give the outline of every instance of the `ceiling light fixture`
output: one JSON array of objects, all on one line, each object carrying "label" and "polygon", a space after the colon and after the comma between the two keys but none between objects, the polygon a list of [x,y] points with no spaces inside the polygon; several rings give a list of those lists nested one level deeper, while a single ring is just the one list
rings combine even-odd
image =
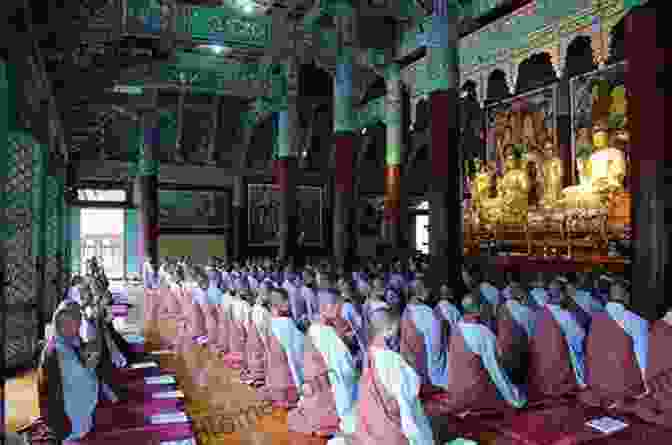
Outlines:
[{"label": "ceiling light fixture", "polygon": [[212,51],[216,54],[220,54],[223,50],[224,49],[222,46],[218,45],[211,45],[210,47]]}]

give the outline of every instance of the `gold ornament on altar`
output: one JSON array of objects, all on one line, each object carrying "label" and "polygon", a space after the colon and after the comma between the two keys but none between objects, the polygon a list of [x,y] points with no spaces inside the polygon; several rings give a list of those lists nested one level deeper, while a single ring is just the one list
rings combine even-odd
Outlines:
[{"label": "gold ornament on altar", "polygon": [[543,178],[543,194],[542,205],[546,208],[554,208],[562,198],[562,182],[564,171],[562,161],[559,156],[555,145],[552,140],[548,139],[544,145]]},{"label": "gold ornament on altar", "polygon": [[497,197],[481,200],[480,216],[482,220],[488,223],[523,224],[527,222],[528,201],[530,186],[527,170],[522,166],[522,158],[524,154],[520,148],[510,144],[505,150],[505,173],[497,185]]}]

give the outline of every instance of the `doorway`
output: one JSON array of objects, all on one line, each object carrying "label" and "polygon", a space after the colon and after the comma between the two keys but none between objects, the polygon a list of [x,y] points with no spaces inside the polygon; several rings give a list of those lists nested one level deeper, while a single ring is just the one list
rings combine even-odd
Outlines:
[{"label": "doorway", "polygon": [[125,246],[124,239],[125,227],[124,208],[82,208],[80,224],[80,257],[83,273],[86,269],[85,265],[87,260],[96,257],[104,268],[106,274],[109,279],[123,279],[125,268]]},{"label": "doorway", "polygon": [[415,249],[424,254],[429,254],[429,224],[430,220],[429,215],[429,201],[423,201],[417,206],[416,206],[414,218],[415,234]]}]

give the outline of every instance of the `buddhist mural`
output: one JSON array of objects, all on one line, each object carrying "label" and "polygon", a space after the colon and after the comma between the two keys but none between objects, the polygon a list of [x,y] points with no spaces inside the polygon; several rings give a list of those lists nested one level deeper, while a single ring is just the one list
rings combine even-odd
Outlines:
[{"label": "buddhist mural", "polygon": [[162,228],[194,228],[198,229],[215,228],[223,228],[227,222],[227,191],[163,190],[159,190],[159,223]]},{"label": "buddhist mural", "polygon": [[[271,184],[250,184],[248,188],[248,233],[250,245],[272,245],[279,242],[279,219],[280,199],[279,192],[276,186]],[[324,205],[321,187],[299,186],[297,190],[297,234],[302,245],[322,246],[323,242],[323,211]]]},{"label": "buddhist mural", "polygon": [[[528,206],[536,207],[549,200],[558,199],[559,190],[551,190],[551,184],[560,185],[562,173],[548,168],[548,160],[558,158],[555,148],[557,144],[555,106],[556,86],[554,85],[494,105],[486,110],[486,128],[487,160],[476,160],[476,175],[472,191],[473,198],[478,204],[487,205],[493,212],[513,212],[510,219],[514,221],[525,220]],[[496,218],[494,214],[490,214],[486,219]]]}]

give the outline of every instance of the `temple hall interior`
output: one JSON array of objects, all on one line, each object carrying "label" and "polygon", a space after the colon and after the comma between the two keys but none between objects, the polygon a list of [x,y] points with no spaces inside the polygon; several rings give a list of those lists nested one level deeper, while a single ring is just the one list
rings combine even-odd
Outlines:
[{"label": "temple hall interior", "polygon": [[0,244],[0,437],[8,444],[63,445],[611,445],[672,443],[672,300],[666,287],[671,245],[666,219],[672,200],[664,105],[666,78],[665,46],[657,40],[657,20],[663,0],[2,0],[0,55]]}]

